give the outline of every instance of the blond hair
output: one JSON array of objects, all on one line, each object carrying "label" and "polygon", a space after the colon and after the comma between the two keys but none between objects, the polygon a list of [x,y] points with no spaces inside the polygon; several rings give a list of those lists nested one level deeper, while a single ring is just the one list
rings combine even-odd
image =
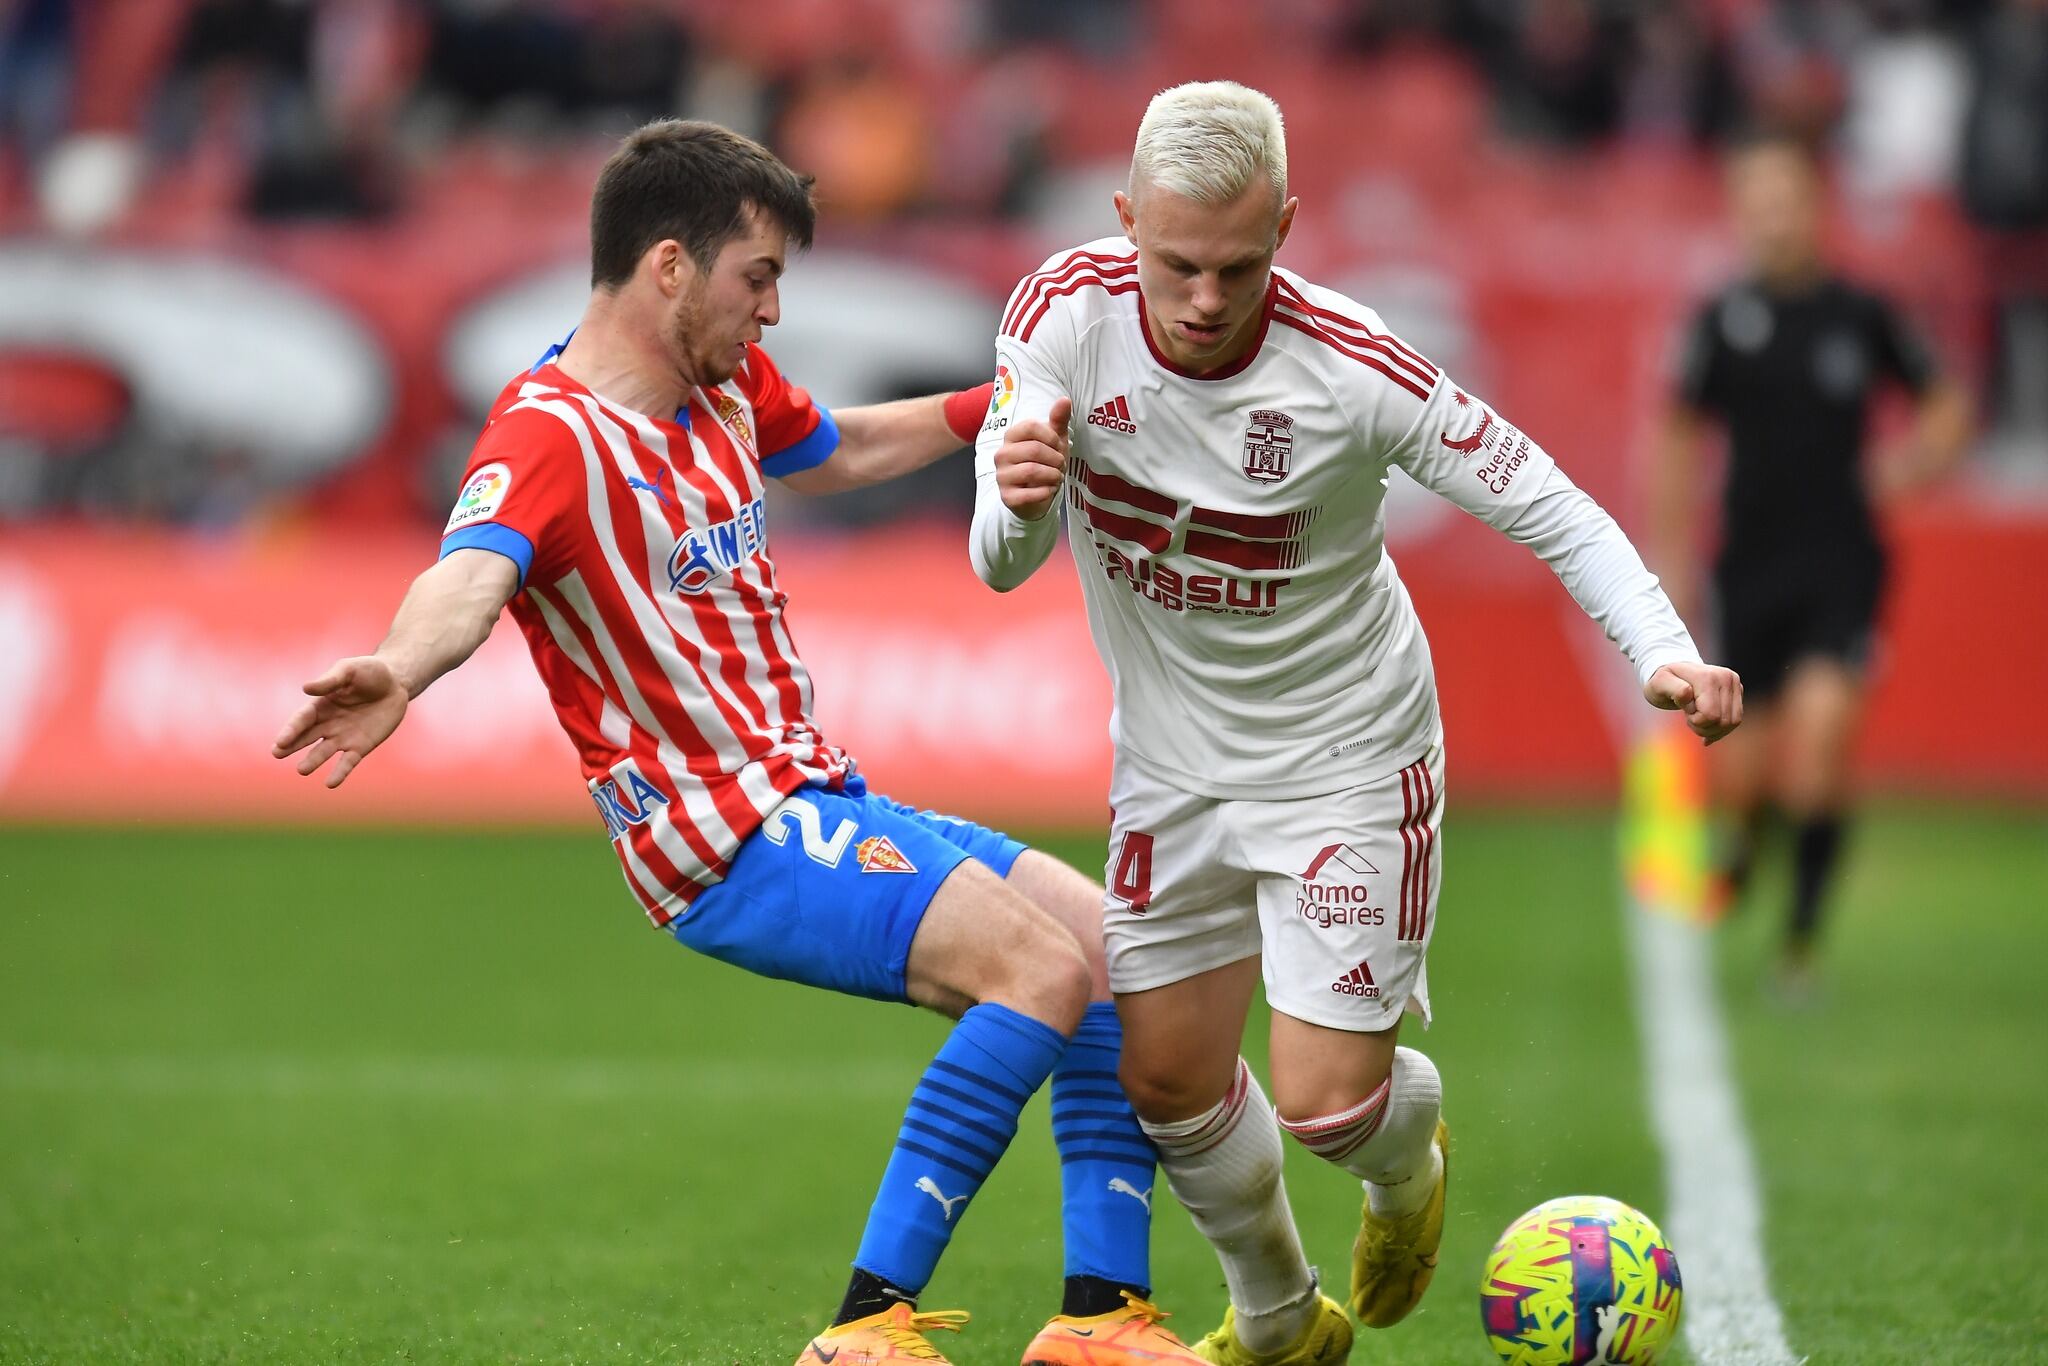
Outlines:
[{"label": "blond hair", "polygon": [[1277,104],[1263,93],[1232,81],[1187,83],[1162,91],[1152,99],[1138,129],[1128,187],[1133,196],[1142,182],[1203,203],[1224,203],[1234,199],[1261,176],[1283,200],[1287,190],[1287,158],[1283,120]]}]

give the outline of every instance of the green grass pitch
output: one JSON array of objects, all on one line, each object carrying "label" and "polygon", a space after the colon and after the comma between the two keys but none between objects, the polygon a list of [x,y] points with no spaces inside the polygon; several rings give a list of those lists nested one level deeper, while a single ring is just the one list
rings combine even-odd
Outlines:
[{"label": "green grass pitch", "polygon": [[[787,1363],[831,1313],[903,1101],[945,1026],[928,1015],[761,982],[695,957],[639,922],[602,839],[590,834],[0,830],[0,1363]],[[1792,1345],[1816,1363],[2048,1362],[2047,1181],[2038,1153],[2048,1108],[2039,1055],[2048,1022],[2048,827],[2038,813],[1913,807],[1862,824],[1843,892],[1826,1001],[1803,1015],[1768,1009],[1755,989],[1775,914],[1765,897],[1721,936],[1720,959],[1740,1079],[1772,1221],[1768,1250]],[[1453,810],[1432,984],[1441,1022],[1420,1041],[1443,1067],[1455,1147],[1451,1215],[1437,1287],[1408,1324],[1363,1339],[1354,1361],[1485,1364],[1474,1295],[1481,1259],[1500,1226],[1542,1197],[1591,1190],[1661,1210],[1660,1162],[1647,1127],[1605,816]],[[1041,1100],[970,1215],[925,1304],[973,1311],[966,1335],[940,1341],[961,1364],[1011,1364],[1058,1297],[1057,1172]],[[1215,1262],[1167,1197],[1154,1239],[1159,1296],[1191,1336],[1213,1325],[1224,1301]],[[1293,1151],[1290,1187],[1311,1256],[1341,1290],[1359,1203],[1355,1183]],[[1100,867],[1100,836],[1046,842],[1084,868]]]}]

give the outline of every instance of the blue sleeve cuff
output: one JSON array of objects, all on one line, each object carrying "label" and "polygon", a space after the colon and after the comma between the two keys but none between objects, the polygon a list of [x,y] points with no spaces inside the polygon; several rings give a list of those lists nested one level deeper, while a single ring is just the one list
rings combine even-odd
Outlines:
[{"label": "blue sleeve cuff", "polygon": [[839,430],[829,410],[819,407],[819,423],[810,434],[792,445],[764,457],[760,464],[763,472],[772,477],[781,478],[822,464],[835,452],[841,442]]},{"label": "blue sleeve cuff", "polygon": [[534,546],[527,536],[512,528],[498,523],[479,523],[456,531],[442,539],[438,559],[444,559],[454,551],[467,548],[478,548],[498,553],[513,561],[518,568],[519,586],[523,589],[533,560]]}]

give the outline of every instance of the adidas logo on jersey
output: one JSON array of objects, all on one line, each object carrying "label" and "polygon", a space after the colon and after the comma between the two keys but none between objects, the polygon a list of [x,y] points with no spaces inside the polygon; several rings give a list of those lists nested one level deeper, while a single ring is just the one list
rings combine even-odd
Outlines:
[{"label": "adidas logo on jersey", "polygon": [[1334,982],[1330,989],[1336,993],[1366,999],[1379,999],[1380,990],[1375,983],[1368,962],[1363,961]]},{"label": "adidas logo on jersey", "polygon": [[1126,396],[1119,396],[1094,408],[1086,418],[1089,424],[1128,434],[1134,434],[1138,429],[1130,413]]}]

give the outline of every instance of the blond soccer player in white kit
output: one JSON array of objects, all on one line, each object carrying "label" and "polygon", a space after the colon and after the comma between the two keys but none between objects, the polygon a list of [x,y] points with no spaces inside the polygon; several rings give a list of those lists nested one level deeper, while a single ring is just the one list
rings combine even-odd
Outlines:
[{"label": "blond soccer player in white kit", "polygon": [[[1012,294],[997,343],[997,387],[979,441],[971,555],[978,574],[998,591],[1016,587],[1052,553],[1062,504],[1095,641],[1113,681],[1115,756],[1105,918],[1110,975],[1125,1033],[1120,1075],[1176,1194],[1221,1258],[1232,1308],[1196,1352],[1238,1366],[1341,1362],[1353,1336],[1344,1308],[1318,1292],[1281,1186],[1281,1129],[1364,1182],[1366,1198],[1349,1306],[1367,1326],[1390,1326],[1417,1304],[1434,1270],[1444,1211],[1446,1141],[1437,1068],[1396,1040],[1404,1012],[1429,1020],[1426,959],[1439,897],[1445,755],[1427,640],[1384,543],[1383,498],[1394,467],[1538,553],[1634,664],[1650,704],[1680,711],[1709,743],[1739,724],[1742,689],[1732,671],[1703,664],[1684,626],[1615,523],[1534,442],[1386,331],[1375,312],[1272,265],[1294,219],[1280,111],[1267,96],[1229,82],[1180,86],[1155,97],[1138,131],[1128,191],[1114,196],[1124,234],[1056,255]],[[1272,1103],[1238,1053],[1261,963],[1271,1016]]]}]

